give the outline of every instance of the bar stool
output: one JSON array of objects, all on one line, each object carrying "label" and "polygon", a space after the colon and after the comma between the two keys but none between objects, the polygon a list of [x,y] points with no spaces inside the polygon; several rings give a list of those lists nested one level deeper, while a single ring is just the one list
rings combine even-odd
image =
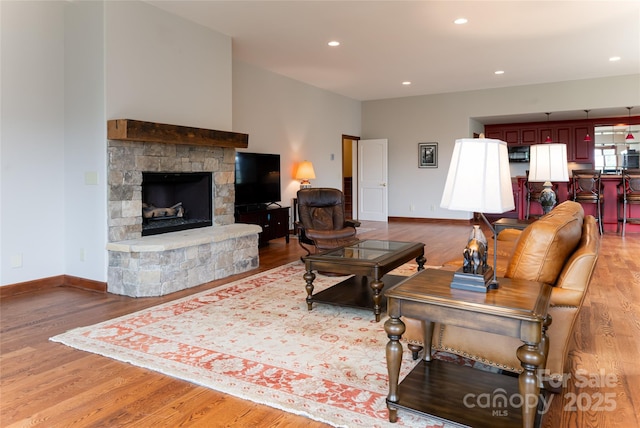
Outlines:
[{"label": "bar stool", "polygon": [[601,177],[601,171],[597,170],[591,170],[583,169],[581,170],[572,170],[571,192],[572,200],[582,204],[596,204],[597,208],[597,218],[600,234],[603,234],[602,213],[603,209],[604,199]]},{"label": "bar stool", "polygon": [[[542,206],[540,199],[544,186],[544,182],[529,182],[529,170],[526,170],[526,179],[525,186],[527,202],[525,218],[528,220],[530,216],[530,211],[531,201],[536,202]],[[557,193],[556,191],[557,187],[557,183],[552,183],[552,189],[556,194],[556,201],[557,199]]]},{"label": "bar stool", "polygon": [[622,222],[622,236],[625,237],[626,225],[628,222],[638,224],[640,223],[640,217],[628,217],[630,214],[630,207],[627,205],[640,204],[640,169],[628,169],[622,173],[622,178],[621,182],[618,186],[618,199],[617,232]]}]

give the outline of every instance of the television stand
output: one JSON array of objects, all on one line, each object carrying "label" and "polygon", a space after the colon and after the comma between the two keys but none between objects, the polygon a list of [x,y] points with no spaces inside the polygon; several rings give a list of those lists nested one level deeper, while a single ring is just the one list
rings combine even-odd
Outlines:
[{"label": "television stand", "polygon": [[264,205],[260,208],[256,206],[251,206],[251,210],[247,207],[236,207],[235,217],[236,223],[255,224],[262,227],[262,231],[259,235],[259,246],[267,245],[270,240],[284,237],[287,244],[289,243],[289,207],[282,207],[277,204],[277,207],[271,207]]},{"label": "television stand", "polygon": [[269,205],[262,203],[257,203],[259,204],[240,205],[235,207],[236,216],[239,213],[247,213],[257,211],[263,211],[267,209]]}]

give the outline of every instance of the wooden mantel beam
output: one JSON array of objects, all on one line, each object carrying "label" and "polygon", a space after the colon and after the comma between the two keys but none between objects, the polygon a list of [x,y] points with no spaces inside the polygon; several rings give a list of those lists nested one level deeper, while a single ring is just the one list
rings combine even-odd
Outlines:
[{"label": "wooden mantel beam", "polygon": [[248,148],[248,134],[239,133],[173,125],[127,119],[115,119],[107,121],[107,139],[114,140],[182,144],[201,146],[211,146],[235,148]]}]

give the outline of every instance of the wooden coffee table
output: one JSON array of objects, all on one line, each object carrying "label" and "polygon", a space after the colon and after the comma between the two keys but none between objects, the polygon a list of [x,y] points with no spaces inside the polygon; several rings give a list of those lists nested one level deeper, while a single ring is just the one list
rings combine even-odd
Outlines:
[{"label": "wooden coffee table", "polygon": [[[444,421],[476,427],[511,427],[520,425],[529,428],[535,425],[536,407],[525,405],[507,408],[478,405],[474,398],[485,396],[495,399],[497,394],[503,394],[509,403],[511,398],[528,397],[539,397],[540,389],[535,370],[546,365],[545,357],[548,353],[548,339],[545,332],[551,321],[547,314],[552,288],[549,284],[522,280],[499,278],[500,288],[483,293],[450,288],[453,272],[441,270],[426,269],[384,292],[388,299],[387,311],[390,318],[385,323],[385,330],[390,340],[386,348],[389,377],[389,393],[387,400],[390,422],[396,422],[398,408],[432,416]],[[431,359],[431,341],[435,322],[515,337],[524,343],[515,352],[524,370],[518,378]],[[398,384],[403,351],[400,339],[405,330],[402,316],[423,320],[424,338],[424,359]]]},{"label": "wooden coffee table", "polygon": [[[418,265],[418,270],[422,270],[426,261],[424,254],[424,244],[417,242],[406,242],[375,240],[362,240],[352,244],[302,258],[304,259],[306,270],[304,277],[306,284],[308,310],[312,310],[313,303],[323,303],[341,306],[372,309],[374,313],[376,322],[380,320],[380,315],[384,307],[382,300],[383,291],[393,286],[406,277],[385,274],[415,258]],[[313,282],[316,277],[314,270],[324,272],[339,274],[354,274],[351,277],[317,294],[313,294],[314,287]]]}]

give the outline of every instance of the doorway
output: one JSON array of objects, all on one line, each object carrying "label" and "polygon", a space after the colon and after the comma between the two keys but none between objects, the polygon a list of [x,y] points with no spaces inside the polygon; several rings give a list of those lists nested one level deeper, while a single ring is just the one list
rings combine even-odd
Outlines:
[{"label": "doorway", "polygon": [[357,210],[353,207],[357,207],[357,193],[357,183],[354,179],[357,169],[357,143],[360,139],[360,137],[346,135],[342,135],[342,188],[345,198],[345,219],[353,219],[358,216],[353,215]]},{"label": "doorway", "polygon": [[342,142],[343,157],[342,172],[342,189],[345,196],[345,218],[361,220],[388,221],[388,189],[387,185],[388,177],[388,140],[384,139],[368,140],[362,140],[358,137],[343,135]]}]

